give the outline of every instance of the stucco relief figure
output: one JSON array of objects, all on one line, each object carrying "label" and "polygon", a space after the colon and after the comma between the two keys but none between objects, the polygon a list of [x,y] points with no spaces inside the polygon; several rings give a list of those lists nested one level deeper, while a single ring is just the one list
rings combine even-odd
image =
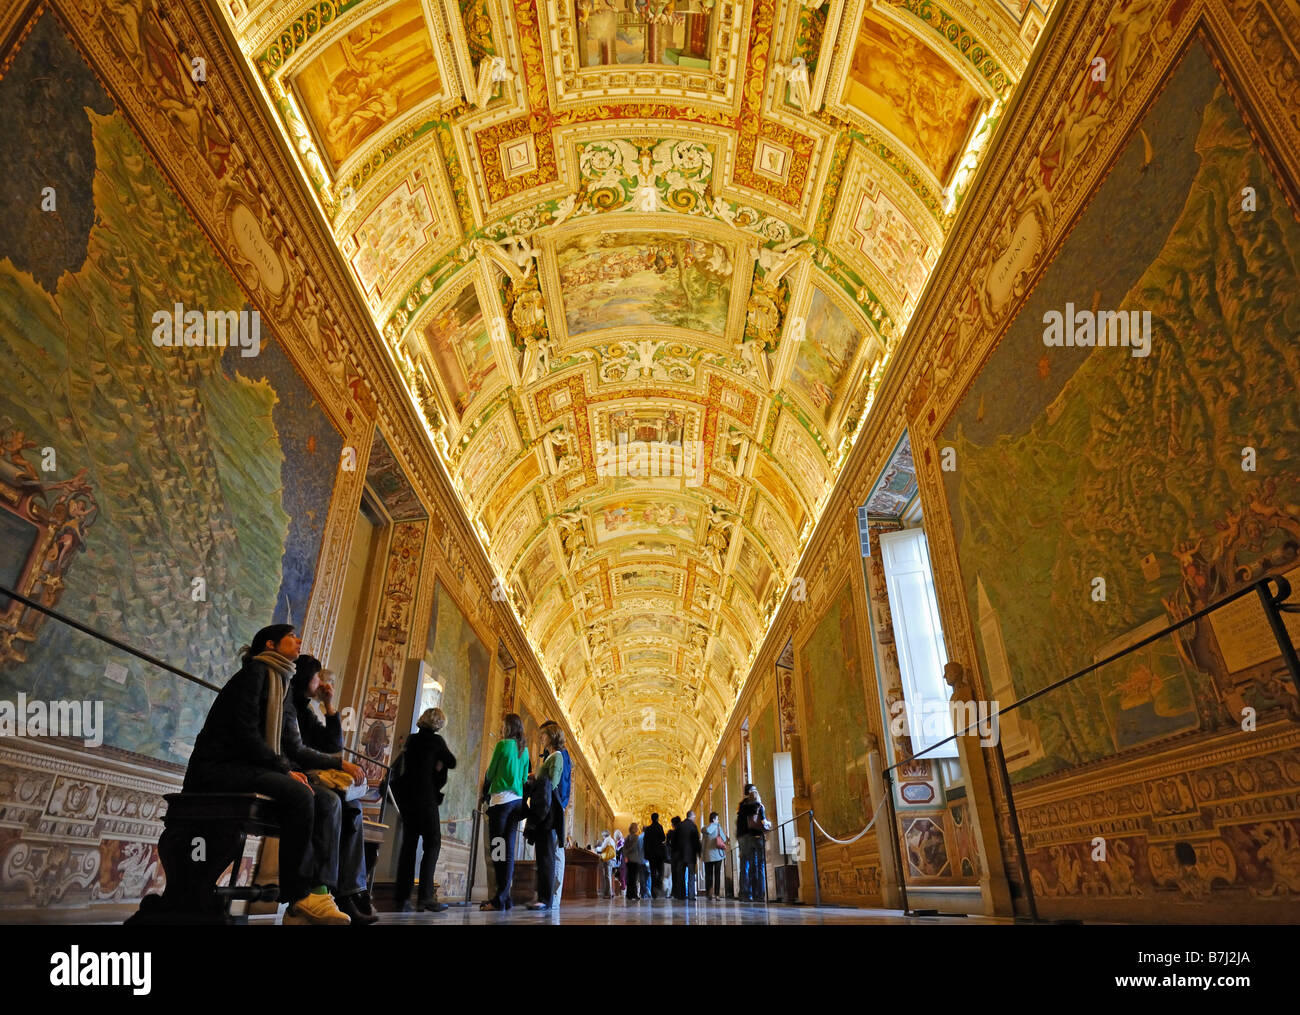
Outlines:
[{"label": "stucco relief figure", "polygon": [[575,570],[585,562],[592,552],[586,532],[581,509],[573,508],[556,516],[557,524],[560,530],[562,546],[567,557],[569,568]]},{"label": "stucco relief figure", "polygon": [[712,505],[709,509],[707,533],[705,537],[704,550],[711,565],[717,573],[722,574],[731,538],[731,531],[734,526],[736,517],[733,513],[717,505]]}]

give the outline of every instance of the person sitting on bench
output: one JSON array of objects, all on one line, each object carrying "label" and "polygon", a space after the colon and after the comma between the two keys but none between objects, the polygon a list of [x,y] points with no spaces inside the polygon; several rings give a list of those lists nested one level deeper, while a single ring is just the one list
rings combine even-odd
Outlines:
[{"label": "person sitting on bench", "polygon": [[[319,858],[332,855],[338,859],[332,868],[321,872],[320,880],[331,886],[341,911],[348,915],[353,925],[369,925],[379,921],[369,898],[364,848],[364,820],[360,802],[346,800],[342,790],[322,784],[312,771],[334,768],[345,773],[355,785],[364,782],[365,775],[360,766],[342,759],[343,741],[341,723],[333,702],[333,686],[321,679],[321,662],[310,655],[300,655],[297,660],[292,686],[293,708],[285,711],[285,753],[293,763],[307,772],[317,799],[316,822],[313,844]],[[309,706],[313,697],[321,701],[326,717],[323,723]]]},{"label": "person sitting on bench", "polygon": [[184,780],[183,793],[261,793],[275,800],[279,828],[280,898],[289,902],[284,924],[349,925],[350,919],[336,907],[325,885],[311,878],[316,802],[306,775],[293,769],[281,748],[285,712],[293,708],[290,698],[290,677],[302,643],[290,624],[273,624],[258,631],[251,644],[242,651],[243,665],[220,690],[197,737]]}]

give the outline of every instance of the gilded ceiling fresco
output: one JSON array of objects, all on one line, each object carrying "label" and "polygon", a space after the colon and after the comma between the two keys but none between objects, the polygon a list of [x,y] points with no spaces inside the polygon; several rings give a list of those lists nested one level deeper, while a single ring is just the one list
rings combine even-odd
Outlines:
[{"label": "gilded ceiling fresco", "polygon": [[231,2],[222,6],[400,372],[576,735],[615,807],[628,812],[685,802],[735,703],[736,695],[861,424],[1008,97],[1027,63],[1048,12],[1042,3],[818,0],[647,0],[463,0],[335,0],[290,4]]}]

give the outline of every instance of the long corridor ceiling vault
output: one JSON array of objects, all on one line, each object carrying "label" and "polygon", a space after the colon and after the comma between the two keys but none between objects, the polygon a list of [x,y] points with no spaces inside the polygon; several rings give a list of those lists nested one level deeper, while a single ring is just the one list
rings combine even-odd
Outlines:
[{"label": "long corridor ceiling vault", "polygon": [[[1038,0],[873,3],[862,0],[349,0],[294,4],[222,0],[220,5],[346,261],[583,748],[620,813],[684,806],[715,743],[927,278],[1000,112],[1025,67],[1048,12]],[[660,475],[618,474],[601,452],[623,440],[684,449]]]}]

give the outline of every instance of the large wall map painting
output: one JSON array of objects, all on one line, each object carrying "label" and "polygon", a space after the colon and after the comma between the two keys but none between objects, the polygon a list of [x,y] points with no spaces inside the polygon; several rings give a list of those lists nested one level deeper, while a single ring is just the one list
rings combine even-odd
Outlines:
[{"label": "large wall map painting", "polygon": [[[1195,42],[1186,54],[1131,141],[940,436],[941,444],[954,446],[961,469],[943,474],[971,616],[981,616],[978,641],[984,673],[1014,681],[1013,694],[1024,695],[1206,606],[1262,574],[1294,572],[1300,559],[1300,402],[1300,366],[1295,337],[1300,316],[1300,227],[1203,46]],[[1235,726],[1247,704],[1264,716],[1289,696],[1278,676],[1277,651],[1253,597],[1209,622],[1201,621],[1024,708],[1041,741],[1036,760],[1013,774],[1021,780],[1176,737]],[[1046,347],[1044,314],[1071,302],[1078,308],[1150,311],[1150,355],[1122,347]],[[1242,471],[1244,445],[1257,449],[1258,471]],[[1097,575],[1106,578],[1105,603],[1090,595]],[[1255,187],[1257,209],[1243,211],[1242,192]]]},{"label": "large wall map painting", "polygon": [[559,246],[556,255],[567,327],[571,336],[608,328],[662,325],[722,335],[726,326],[735,263],[727,247],[711,240],[670,232],[638,231],[602,233],[594,249],[588,236],[570,239]]},{"label": "large wall map painting", "polygon": [[400,0],[354,28],[318,55],[295,77],[295,89],[335,169],[374,134],[442,90],[442,83],[420,0]]},{"label": "large wall map painting", "polygon": [[[48,109],[39,123],[18,117],[0,140],[0,178],[12,193],[39,194],[42,186],[56,186],[62,226],[51,234],[51,218],[11,217],[0,234],[0,351],[6,380],[0,393],[1,469],[8,476],[39,464],[41,449],[55,450],[56,471],[36,474],[49,488],[37,495],[54,504],[63,490],[80,494],[67,505],[58,553],[66,557],[60,608],[80,620],[198,675],[220,683],[237,667],[237,649],[271,619],[304,622],[343,441],[263,322],[257,356],[215,346],[155,346],[159,311],[247,311],[240,289],[50,13],[38,21],[0,85],[0,104],[6,109]],[[57,623],[47,623],[25,651],[27,661],[0,664],[0,698],[103,699],[106,744],[176,763],[186,760],[213,695]]]},{"label": "large wall map painting", "polygon": [[443,734],[459,765],[448,779],[441,811],[444,821],[450,821],[443,832],[449,837],[466,844],[470,842],[471,818],[477,801],[479,773],[475,769],[482,742],[490,667],[490,652],[440,580],[435,587],[433,612],[428,632],[424,660],[443,687],[441,707],[449,719]]},{"label": "large wall map painting", "polygon": [[802,681],[809,781],[814,810],[827,830],[833,835],[854,835],[872,814],[866,761],[868,750],[863,661],[859,646],[859,626],[851,581],[845,581],[825,612],[797,650],[797,667]]},{"label": "large wall map painting", "polygon": [[962,150],[980,104],[980,94],[945,59],[910,32],[869,10],[865,15],[850,67],[844,100],[873,119],[909,147],[941,182],[946,182]]}]

